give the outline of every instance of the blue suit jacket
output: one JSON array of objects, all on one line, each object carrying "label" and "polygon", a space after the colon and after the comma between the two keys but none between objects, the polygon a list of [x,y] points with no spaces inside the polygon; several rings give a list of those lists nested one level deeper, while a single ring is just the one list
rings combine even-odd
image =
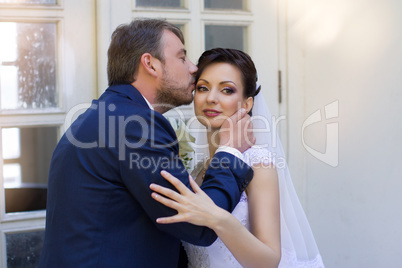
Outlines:
[{"label": "blue suit jacket", "polygon": [[[177,267],[180,240],[207,247],[216,239],[216,234],[210,229],[185,223],[162,225],[155,222],[156,218],[175,214],[177,212],[158,203],[151,198],[150,184],[154,182],[172,188],[160,175],[160,170],[165,169],[189,186],[188,175],[182,163],[178,158],[178,146],[175,133],[168,121],[159,113],[149,109],[141,94],[132,85],[120,85],[111,87],[97,100],[73,123],[60,140],[53,154],[49,176],[45,239],[39,267]],[[240,160],[228,153],[220,152],[215,155],[207,171],[202,188],[213,200],[216,204],[229,211],[233,210],[246,186],[252,177],[252,170]]]}]

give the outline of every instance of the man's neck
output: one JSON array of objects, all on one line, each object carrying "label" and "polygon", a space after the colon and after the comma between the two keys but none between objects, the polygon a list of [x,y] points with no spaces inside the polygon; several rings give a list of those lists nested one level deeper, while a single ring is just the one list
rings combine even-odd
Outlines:
[{"label": "man's neck", "polygon": [[156,101],[156,89],[154,89],[152,85],[148,85],[147,83],[142,83],[142,82],[137,80],[131,84],[137,89],[150,105],[154,108],[157,106]]}]

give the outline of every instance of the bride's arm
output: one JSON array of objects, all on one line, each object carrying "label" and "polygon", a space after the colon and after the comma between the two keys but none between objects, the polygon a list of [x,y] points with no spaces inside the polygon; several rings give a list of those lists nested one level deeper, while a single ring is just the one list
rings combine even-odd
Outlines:
[{"label": "bride's arm", "polygon": [[153,196],[156,200],[178,211],[177,215],[171,217],[158,219],[158,223],[164,223],[187,222],[198,225],[203,225],[213,229],[239,262],[245,267],[277,267],[280,260],[280,237],[279,194],[277,175],[275,169],[271,167],[258,166],[254,168],[254,178],[247,188],[248,196],[251,233],[231,214],[215,205],[211,199],[200,189],[196,183],[190,180],[191,185],[195,193],[193,193],[180,182],[168,173],[161,174],[179,190],[181,195],[171,190],[152,184],[151,189],[164,195],[171,199],[168,199],[154,193]]}]

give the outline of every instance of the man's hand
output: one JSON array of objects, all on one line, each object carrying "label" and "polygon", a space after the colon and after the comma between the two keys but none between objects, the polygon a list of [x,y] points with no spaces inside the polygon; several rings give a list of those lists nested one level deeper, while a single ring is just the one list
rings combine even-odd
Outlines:
[{"label": "man's hand", "polygon": [[242,153],[255,144],[255,138],[253,134],[253,128],[250,116],[246,112],[246,110],[242,108],[230,117],[225,120],[219,132],[220,142],[219,146],[227,146],[232,147],[238,150]]}]

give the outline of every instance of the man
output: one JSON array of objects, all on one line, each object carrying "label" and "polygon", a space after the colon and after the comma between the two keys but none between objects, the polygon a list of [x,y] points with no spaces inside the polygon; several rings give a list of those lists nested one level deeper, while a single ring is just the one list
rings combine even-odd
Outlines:
[{"label": "man", "polygon": [[[179,29],[162,20],[135,20],[131,24],[119,26],[113,34],[108,53],[108,69],[109,87],[99,99],[72,124],[60,141],[53,154],[49,175],[48,196],[45,241],[39,267],[177,267],[181,239],[199,245],[210,245],[217,237],[209,228],[186,224],[158,225],[155,220],[159,217],[172,215],[176,212],[159,204],[151,198],[150,184],[154,182],[172,188],[160,175],[160,171],[165,169],[189,186],[188,176],[182,163],[178,158],[178,147],[175,134],[169,122],[160,114],[175,106],[189,103],[193,100],[194,78],[197,67],[187,58],[182,35]],[[239,140],[228,132],[221,132],[221,140],[236,148],[221,147],[215,155],[207,172],[202,188],[219,206],[230,211],[236,206],[242,192],[252,177],[252,170],[234,155],[248,148],[244,134]],[[234,121],[235,131],[245,128],[246,114]]]}]

